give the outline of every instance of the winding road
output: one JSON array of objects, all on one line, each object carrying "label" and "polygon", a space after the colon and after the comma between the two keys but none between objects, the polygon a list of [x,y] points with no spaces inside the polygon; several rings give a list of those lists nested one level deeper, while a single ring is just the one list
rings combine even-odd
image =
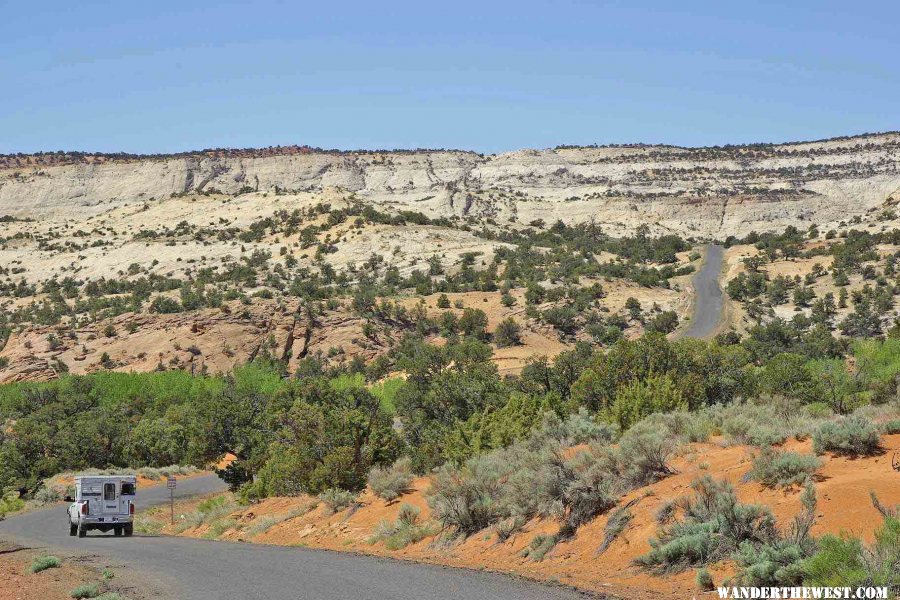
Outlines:
[{"label": "winding road", "polygon": [[[107,557],[151,578],[165,582],[170,591],[163,598],[191,600],[427,600],[463,599],[484,600],[573,600],[584,596],[564,587],[543,585],[499,574],[486,573],[359,555],[309,549],[212,541],[177,537],[136,535],[130,538],[92,532],[85,538],[69,537],[64,505],[57,505],[0,521],[0,536],[22,544],[61,549],[74,553],[89,553]],[[179,480],[176,498],[222,490],[225,486],[217,477],[211,475]],[[139,504],[144,507],[169,501],[165,485],[139,489]]]},{"label": "winding road", "polygon": [[688,328],[682,333],[682,337],[697,338],[709,338],[715,333],[723,318],[724,304],[723,294],[719,281],[724,259],[724,247],[714,244],[707,245],[705,259],[700,269],[693,278],[694,295],[693,312]]}]

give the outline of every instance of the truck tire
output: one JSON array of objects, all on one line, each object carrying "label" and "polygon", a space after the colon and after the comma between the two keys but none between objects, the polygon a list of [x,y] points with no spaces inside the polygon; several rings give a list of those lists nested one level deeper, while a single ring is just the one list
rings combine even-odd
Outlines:
[{"label": "truck tire", "polygon": [[81,523],[80,522],[77,526],[77,537],[82,538],[86,537],[87,529],[85,525]]},{"label": "truck tire", "polygon": [[128,537],[132,536],[133,532],[133,524],[128,524],[124,526],[124,533],[126,537]]},{"label": "truck tire", "polygon": [[114,535],[117,536],[121,536],[123,532],[123,527],[121,526],[115,526],[114,529]]},{"label": "truck tire", "polygon": [[72,536],[76,536],[77,534],[77,525],[74,524],[70,522],[69,525],[69,535]]}]

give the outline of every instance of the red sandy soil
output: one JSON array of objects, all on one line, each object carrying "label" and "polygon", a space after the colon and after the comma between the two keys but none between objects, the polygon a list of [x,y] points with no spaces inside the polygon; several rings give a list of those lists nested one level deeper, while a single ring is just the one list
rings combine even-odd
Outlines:
[{"label": "red sandy soil", "polygon": [[0,600],[60,600],[70,598],[69,592],[74,588],[87,580],[79,567],[64,563],[61,568],[50,569],[34,574],[28,572],[32,557],[38,555],[27,550],[13,553],[0,554]]},{"label": "red sandy soil", "polygon": [[[554,581],[614,596],[631,598],[684,598],[700,594],[695,588],[693,570],[666,576],[654,576],[631,565],[634,559],[650,549],[648,541],[658,529],[653,515],[663,502],[691,493],[690,482],[704,474],[732,482],[742,502],[766,503],[784,528],[801,509],[800,490],[767,489],[757,483],[740,481],[750,468],[755,449],[744,446],[723,447],[719,440],[686,446],[672,462],[677,474],[623,496],[619,506],[635,500],[630,508],[634,519],[603,554],[597,554],[607,520],[606,514],[581,527],[573,539],[559,544],[539,563],[520,555],[536,535],[557,533],[558,524],[549,520],[533,520],[520,532],[500,543],[492,530],[482,531],[461,542],[439,543],[434,536],[395,552],[369,540],[380,520],[394,521],[403,502],[421,508],[420,523],[430,518],[424,492],[429,484],[427,477],[415,480],[410,491],[394,503],[385,503],[367,490],[360,495],[360,508],[329,515],[322,505],[307,513],[282,521],[250,539],[249,528],[262,517],[278,517],[311,504],[311,498],[272,498],[236,511],[231,516],[239,525],[225,532],[219,539],[283,545],[298,545],[395,557],[408,560],[512,573],[539,580]],[[891,468],[891,456],[900,450],[900,434],[883,437],[884,453],[878,456],[855,459],[825,455],[816,479],[818,506],[814,534],[851,532],[869,541],[881,518],[869,499],[870,490],[875,491],[884,505],[900,504],[900,475]],[[725,563],[710,569],[716,584],[734,573],[733,566]],[[811,441],[790,441],[785,447],[805,453],[811,452]],[[182,535],[202,537],[209,528],[205,525],[185,531]],[[178,508],[182,514],[195,508],[196,500]]]},{"label": "red sandy soil", "polygon": [[[97,584],[101,593],[114,592],[130,600],[144,600],[176,597],[163,581],[150,578],[121,564],[108,563],[103,557],[91,555],[74,555],[59,553],[49,553],[43,549],[23,548],[13,543],[0,540],[0,600],[56,600],[71,599],[71,591],[80,585]],[[48,554],[56,555],[61,561],[61,567],[47,569],[38,573],[31,573],[30,569],[33,559]],[[104,572],[112,573],[112,577],[108,579],[103,576]]]}]

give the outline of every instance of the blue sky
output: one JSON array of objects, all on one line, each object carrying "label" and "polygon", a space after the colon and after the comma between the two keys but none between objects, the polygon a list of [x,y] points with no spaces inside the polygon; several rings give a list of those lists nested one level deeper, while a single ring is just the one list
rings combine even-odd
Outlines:
[{"label": "blue sky", "polygon": [[306,144],[328,148],[462,148],[488,152],[569,144],[644,142],[694,145],[810,139],[865,132],[900,129],[900,2],[765,1],[501,2],[286,2],[17,2],[5,1],[0,12],[0,153],[66,149],[141,152],[170,152],[202,148]]}]

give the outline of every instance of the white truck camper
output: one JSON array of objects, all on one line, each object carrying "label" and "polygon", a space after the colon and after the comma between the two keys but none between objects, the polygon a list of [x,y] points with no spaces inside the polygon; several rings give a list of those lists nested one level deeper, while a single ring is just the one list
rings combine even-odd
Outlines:
[{"label": "white truck camper", "polygon": [[71,503],[68,509],[69,531],[71,536],[85,537],[88,530],[98,530],[103,532],[114,531],[115,536],[132,536],[137,486],[135,475],[87,475],[75,477],[75,497],[65,497]]}]

